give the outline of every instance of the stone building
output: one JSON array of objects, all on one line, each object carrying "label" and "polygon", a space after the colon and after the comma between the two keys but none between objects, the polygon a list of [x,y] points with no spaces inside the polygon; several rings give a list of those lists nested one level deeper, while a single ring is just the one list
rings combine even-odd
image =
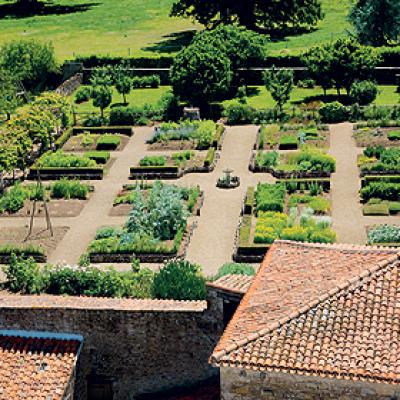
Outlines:
[{"label": "stone building", "polygon": [[220,369],[221,387],[221,400],[313,400],[342,399],[391,400],[400,399],[400,263],[398,250],[391,249],[343,245],[308,244],[277,240],[273,245],[210,358],[212,364]]}]

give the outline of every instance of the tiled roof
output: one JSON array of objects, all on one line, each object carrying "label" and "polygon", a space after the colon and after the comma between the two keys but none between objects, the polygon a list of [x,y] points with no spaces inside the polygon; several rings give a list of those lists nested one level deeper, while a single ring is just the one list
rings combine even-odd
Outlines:
[{"label": "tiled roof", "polygon": [[166,300],[144,299],[127,299],[107,298],[85,297],[74,296],[32,295],[18,295],[3,293],[0,296],[0,308],[25,308],[29,309],[33,308],[54,309],[60,308],[71,309],[104,310],[109,310],[141,312],[201,312],[207,309],[207,305],[206,301],[184,301]]},{"label": "tiled roof", "polygon": [[241,294],[245,294],[249,288],[255,276],[242,275],[236,274],[231,274],[222,277],[215,281],[207,283],[207,286],[219,290]]},{"label": "tiled roof", "polygon": [[231,366],[266,371],[274,371],[323,376],[333,376],[346,379],[392,382],[400,382],[400,292],[399,255],[396,250],[354,246],[302,244],[279,240],[271,248],[254,281],[227,328],[211,359],[212,364],[219,366]]},{"label": "tiled roof", "polygon": [[81,343],[77,340],[67,340],[44,338],[5,336],[0,335],[0,400],[7,400],[33,399],[40,400],[57,400],[62,399],[74,370],[78,351]]}]

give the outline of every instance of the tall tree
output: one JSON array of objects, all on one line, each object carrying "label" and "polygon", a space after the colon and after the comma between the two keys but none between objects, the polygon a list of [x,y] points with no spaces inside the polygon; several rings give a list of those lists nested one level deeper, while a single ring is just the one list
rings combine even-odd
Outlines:
[{"label": "tall tree", "polygon": [[276,103],[281,113],[284,105],[289,99],[294,86],[294,74],[292,70],[284,69],[280,69],[278,70],[273,67],[271,68],[273,69],[265,71],[263,76],[265,85],[267,89],[270,93],[273,99]]},{"label": "tall tree", "polygon": [[400,39],[400,5],[399,0],[358,0],[351,9],[349,15],[349,19],[353,26],[358,40],[363,44],[375,46],[380,46],[399,43]]},{"label": "tall tree", "polygon": [[132,81],[130,72],[128,64],[122,64],[115,67],[113,73],[113,78],[115,87],[118,93],[122,95],[124,104],[128,103],[127,102],[126,97],[130,92],[132,88]]},{"label": "tall tree", "polygon": [[170,73],[170,78],[174,93],[181,99],[201,107],[206,105],[210,102],[227,93],[230,87],[232,78],[231,63],[225,53],[206,42],[203,43],[199,42],[188,46],[179,52],[175,58]]},{"label": "tall tree", "polygon": [[171,11],[171,15],[190,17],[203,24],[209,27],[222,23],[238,22],[249,29],[261,28],[271,32],[284,30],[288,27],[297,28],[314,26],[323,16],[319,0],[279,0],[275,1],[255,0],[176,0]]}]

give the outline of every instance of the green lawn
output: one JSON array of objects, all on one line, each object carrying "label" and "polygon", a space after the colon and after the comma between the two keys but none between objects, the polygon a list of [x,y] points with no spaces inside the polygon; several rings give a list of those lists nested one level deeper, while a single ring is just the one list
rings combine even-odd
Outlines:
[{"label": "green lawn", "polygon": [[[131,105],[142,106],[146,104],[156,105],[164,93],[171,89],[169,86],[162,86],[156,89],[133,89],[127,97],[127,102]],[[76,104],[74,102],[74,96],[70,96],[69,99],[74,108],[78,112],[91,112],[98,111],[98,108],[94,107],[91,100],[87,102]],[[112,105],[117,105],[122,103],[123,101],[122,95],[118,94],[113,87],[113,100]],[[106,110],[109,110],[109,106]]]},{"label": "green lawn", "polygon": [[[265,87],[260,86],[256,87],[251,87],[249,92],[256,92],[248,97],[248,104],[258,109],[274,107],[274,101]],[[299,88],[295,87],[291,96],[290,104],[303,103],[306,99],[315,98],[315,100],[320,100],[323,93],[322,89],[318,87],[310,89]],[[400,95],[396,92],[397,86],[379,86],[379,90],[380,92],[375,102],[378,105],[383,105],[398,104],[400,100]],[[332,89],[328,91],[328,95],[334,96],[336,95],[336,91]],[[237,101],[233,99],[234,100],[228,100],[224,102],[225,105]]]},{"label": "green lawn", "polygon": [[[45,15],[40,15],[18,18],[9,11],[10,1],[0,0],[0,44],[15,39],[30,38],[53,43],[59,61],[79,55],[91,55],[152,56],[173,54],[184,44],[189,43],[193,30],[201,28],[187,19],[168,17],[173,0],[56,0],[47,7]],[[348,24],[346,19],[348,0],[321,0],[326,17],[319,25],[318,30],[313,32],[291,37],[286,40],[270,43],[268,47],[271,53],[290,52],[297,53],[306,48],[344,35]]]}]

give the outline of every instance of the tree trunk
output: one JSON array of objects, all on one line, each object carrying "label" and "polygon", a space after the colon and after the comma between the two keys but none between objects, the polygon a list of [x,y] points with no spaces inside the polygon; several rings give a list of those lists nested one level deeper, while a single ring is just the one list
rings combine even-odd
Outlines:
[{"label": "tree trunk", "polygon": [[238,17],[241,25],[245,26],[247,29],[254,30],[256,27],[256,23],[257,21],[255,13],[255,0],[248,0],[246,1],[242,1],[238,11]]},{"label": "tree trunk", "polygon": [[124,104],[127,104],[126,98],[126,94],[124,92],[123,95],[123,100]]},{"label": "tree trunk", "polygon": [[337,92],[338,96],[341,96],[340,87],[336,87]]}]

